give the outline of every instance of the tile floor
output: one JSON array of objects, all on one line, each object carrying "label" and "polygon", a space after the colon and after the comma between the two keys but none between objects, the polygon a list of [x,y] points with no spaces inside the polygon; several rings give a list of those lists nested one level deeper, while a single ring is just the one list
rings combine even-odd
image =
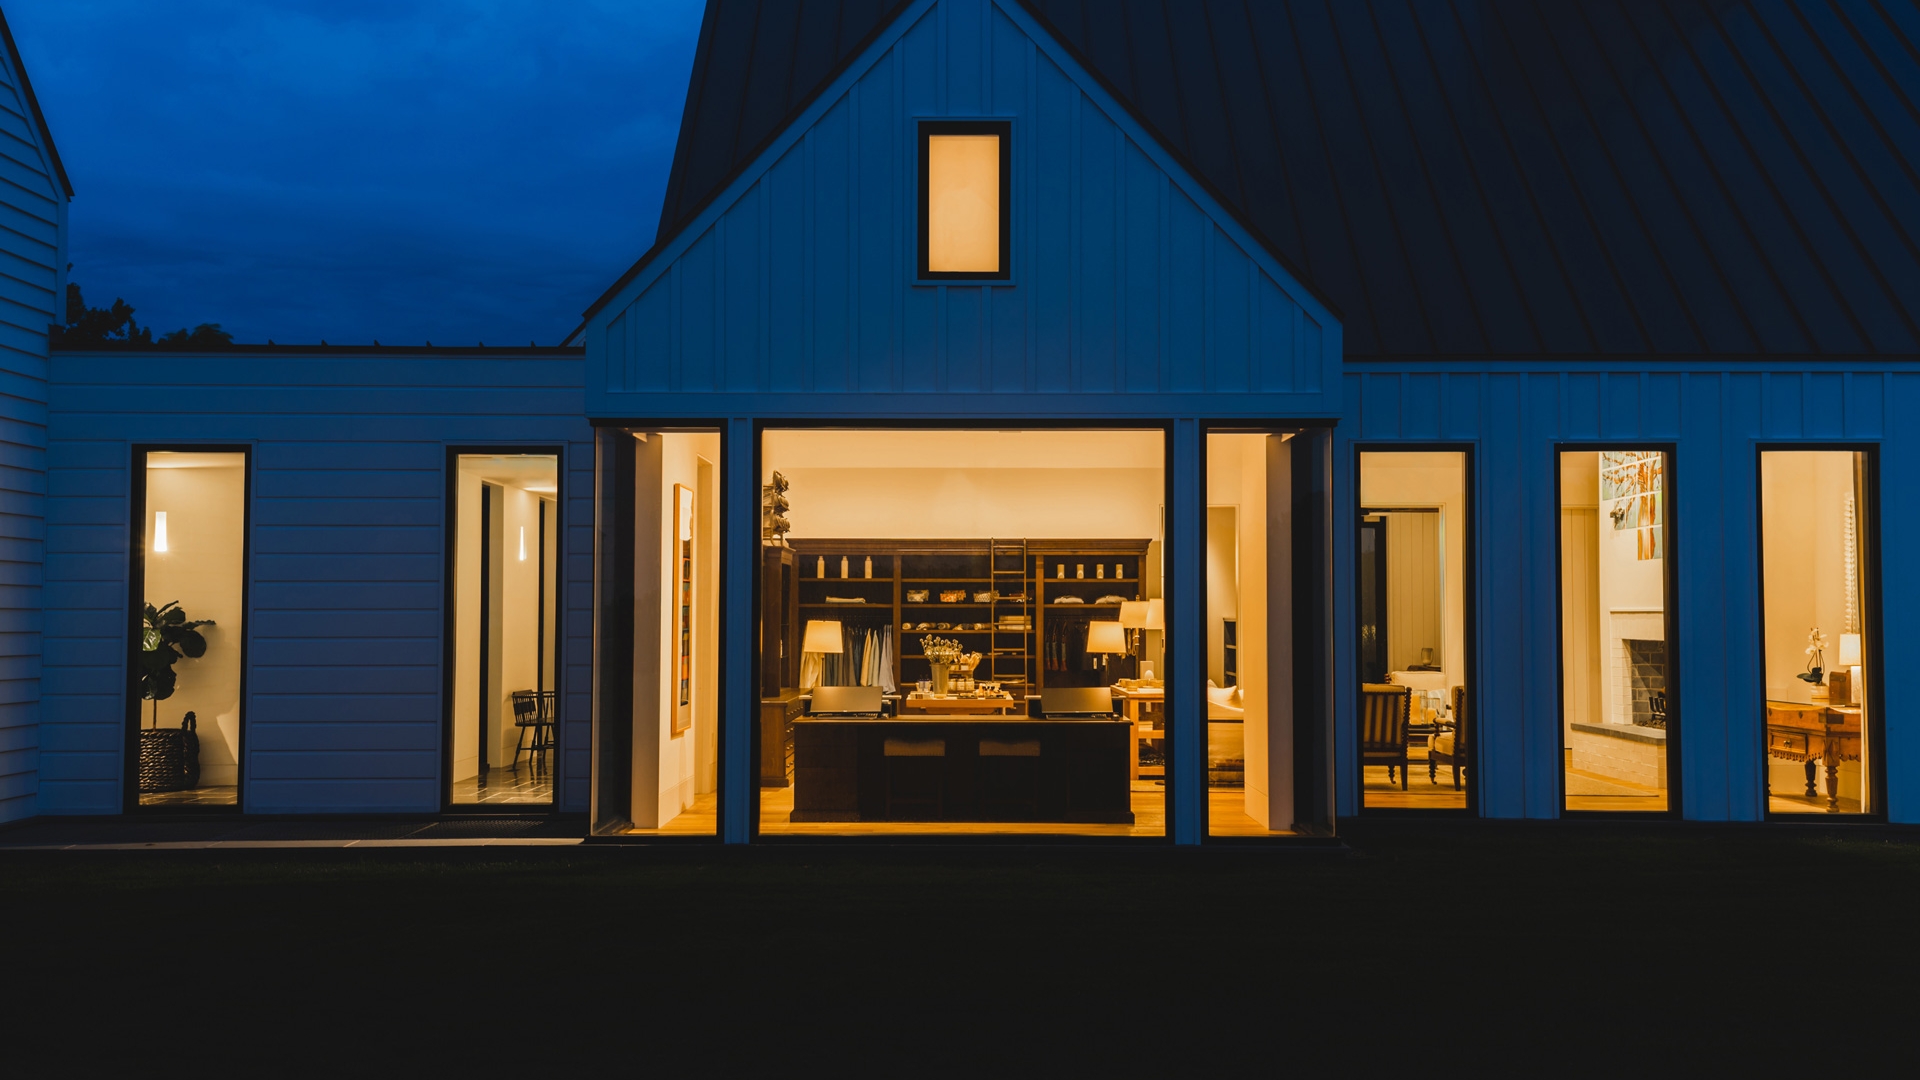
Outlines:
[{"label": "tile floor", "polygon": [[208,786],[173,792],[141,793],[139,801],[141,806],[184,806],[203,807],[232,806],[238,804],[237,787],[233,786]]},{"label": "tile floor", "polygon": [[489,771],[487,784],[482,788],[476,776],[454,782],[451,801],[456,805],[509,805],[550,804],[553,800],[553,782],[551,768],[536,770],[523,764],[516,775],[512,769],[494,768]]}]

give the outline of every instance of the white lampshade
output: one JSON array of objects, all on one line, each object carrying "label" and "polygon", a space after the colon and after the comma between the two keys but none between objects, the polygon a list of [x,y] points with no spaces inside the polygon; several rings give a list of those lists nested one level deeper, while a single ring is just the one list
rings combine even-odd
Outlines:
[{"label": "white lampshade", "polygon": [[1149,614],[1149,601],[1125,601],[1120,604],[1118,621],[1121,626],[1129,629],[1146,627]]},{"label": "white lampshade", "polygon": [[1087,651],[1091,653],[1125,653],[1127,649],[1125,637],[1125,630],[1119,621],[1100,621],[1089,624]]},{"label": "white lampshade", "polygon": [[1145,629],[1150,630],[1165,630],[1165,602],[1163,598],[1155,598],[1147,601],[1148,611]]},{"label": "white lampshade", "polygon": [[810,620],[806,623],[802,652],[839,654],[844,651],[842,631],[842,623],[838,620]]},{"label": "white lampshade", "polygon": [[1862,664],[1862,636],[1857,633],[1841,633],[1840,638],[1837,667],[1847,668]]}]

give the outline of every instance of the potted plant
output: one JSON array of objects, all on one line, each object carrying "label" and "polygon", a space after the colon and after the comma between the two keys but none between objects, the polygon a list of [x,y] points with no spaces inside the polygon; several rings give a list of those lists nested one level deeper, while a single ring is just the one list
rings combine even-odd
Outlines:
[{"label": "potted plant", "polygon": [[141,731],[139,788],[143,793],[182,790],[197,786],[199,769],[195,713],[186,712],[179,729],[160,729],[157,703],[172,696],[178,683],[174,666],[182,657],[199,658],[206,654],[207,641],[197,628],[214,625],[214,620],[189,620],[176,600],[158,608],[150,603],[145,605],[141,630],[141,649],[137,660],[140,698],[153,701],[152,727]]}]

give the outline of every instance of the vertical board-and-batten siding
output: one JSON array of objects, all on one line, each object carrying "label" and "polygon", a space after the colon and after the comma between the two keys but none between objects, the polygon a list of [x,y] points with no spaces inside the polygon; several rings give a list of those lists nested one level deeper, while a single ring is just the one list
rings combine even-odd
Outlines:
[{"label": "vertical board-and-batten siding", "polygon": [[580,415],[581,363],[579,356],[227,354],[171,356],[163,371],[137,353],[56,354],[52,362],[46,606],[48,622],[40,809],[44,814],[115,813],[122,807],[126,716],[125,669],[133,444],[233,444],[252,448],[243,807],[248,813],[433,812],[441,808],[443,617],[448,446],[556,445],[566,447],[561,476],[565,532],[560,562],[562,647],[562,809],[585,810],[588,775],[592,553],[592,433]]},{"label": "vertical board-and-batten siding", "polygon": [[41,743],[39,736],[46,456],[48,329],[59,310],[64,281],[67,194],[54,172],[51,150],[27,97],[23,75],[11,50],[0,48],[0,822],[34,815]]},{"label": "vertical board-and-batten siding", "polygon": [[[1335,412],[1341,334],[1337,321],[1159,148],[1016,4],[985,0],[929,0],[907,11],[750,167],[587,322],[588,410],[594,415],[717,414],[699,395],[890,395],[898,411],[952,410],[950,395],[993,395],[1027,415],[1082,412],[1087,395],[1149,411],[1166,394],[1244,395],[1241,407],[1302,416]],[[916,119],[985,116],[1013,120],[1011,282],[995,286],[915,284],[917,232]]]},{"label": "vertical board-and-batten siding", "polygon": [[[1612,371],[1604,363],[1490,370],[1462,362],[1388,371],[1371,365],[1345,375],[1347,410],[1337,431],[1336,642],[1353,641],[1354,445],[1390,450],[1394,442],[1462,442],[1474,449],[1476,651],[1481,813],[1501,817],[1550,817],[1559,814],[1560,742],[1556,444],[1622,440],[1673,446],[1672,499],[1677,564],[1679,785],[1685,817],[1704,820],[1757,820],[1764,811],[1757,447],[1766,444],[1855,442],[1877,447],[1881,479],[1877,522],[1868,525],[1881,553],[1881,587],[1869,603],[1880,611],[1882,669],[1898,673],[1899,659],[1920,650],[1920,618],[1909,601],[1920,594],[1920,572],[1897,546],[1920,525],[1920,499],[1910,478],[1920,474],[1920,428],[1890,420],[1920,411],[1920,372],[1911,363],[1855,364],[1814,373],[1761,364]],[[1894,821],[1920,821],[1920,714],[1894,678],[1884,685],[1886,808]],[[1359,802],[1353,750],[1352,649],[1337,648],[1340,811],[1354,814]]]}]

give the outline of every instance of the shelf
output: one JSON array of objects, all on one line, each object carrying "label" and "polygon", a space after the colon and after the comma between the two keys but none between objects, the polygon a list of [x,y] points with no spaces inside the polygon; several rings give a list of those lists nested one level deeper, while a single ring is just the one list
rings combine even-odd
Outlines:
[{"label": "shelf", "polygon": [[965,583],[984,584],[991,583],[991,578],[961,577],[915,577],[898,579],[904,583],[951,583],[958,584]]}]

